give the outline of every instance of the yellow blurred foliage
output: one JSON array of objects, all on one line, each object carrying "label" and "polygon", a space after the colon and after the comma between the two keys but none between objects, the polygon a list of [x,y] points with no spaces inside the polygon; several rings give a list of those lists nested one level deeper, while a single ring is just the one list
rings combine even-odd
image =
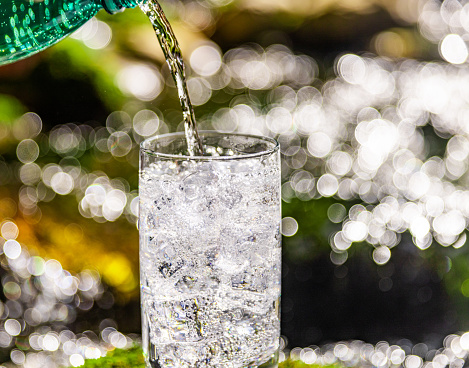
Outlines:
[{"label": "yellow blurred foliage", "polygon": [[3,191],[0,195],[0,223],[7,219],[14,221],[18,227],[19,233],[17,240],[27,248],[31,255],[38,255],[48,259],[57,259],[65,269],[74,272],[79,272],[85,269],[94,269],[98,271],[105,282],[126,298],[138,295],[138,236],[134,226],[127,224],[122,226],[115,223],[99,224],[89,219],[77,218],[72,222],[66,216],[60,216],[60,209],[50,210],[44,204],[41,218],[36,222],[32,222],[17,213],[17,207],[15,201],[8,197],[2,197]]},{"label": "yellow blurred foliage", "polygon": [[134,291],[138,283],[132,271],[132,266],[127,258],[121,253],[112,252],[103,255],[97,260],[96,265],[105,282],[122,292],[127,293]]}]

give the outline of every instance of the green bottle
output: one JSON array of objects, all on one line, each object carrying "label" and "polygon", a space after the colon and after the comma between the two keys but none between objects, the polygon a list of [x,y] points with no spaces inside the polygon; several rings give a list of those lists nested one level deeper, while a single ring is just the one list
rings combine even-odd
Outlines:
[{"label": "green bottle", "polygon": [[143,0],[0,0],[0,65],[12,62],[29,56],[54,44],[76,30],[94,16],[101,8],[112,14],[127,8],[132,8],[140,4]]}]

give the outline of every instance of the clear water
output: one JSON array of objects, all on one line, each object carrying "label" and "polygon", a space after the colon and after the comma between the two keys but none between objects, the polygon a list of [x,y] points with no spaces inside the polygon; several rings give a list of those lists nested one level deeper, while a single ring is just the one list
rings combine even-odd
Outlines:
[{"label": "clear water", "polygon": [[139,6],[149,18],[152,24],[170,70],[176,85],[181,106],[185,125],[185,131],[189,154],[192,156],[199,156],[203,155],[203,147],[197,131],[195,116],[188,92],[185,77],[185,67],[178,42],[170,25],[159,3],[155,0],[148,0]]},{"label": "clear water", "polygon": [[279,226],[280,222],[280,197],[278,156],[274,155],[264,160],[257,158],[229,162],[209,161],[203,162],[183,161],[179,163],[164,161],[152,164],[140,174],[140,243],[143,337],[151,367],[226,367],[230,368],[276,366],[274,356],[279,346],[279,311],[281,255]]}]

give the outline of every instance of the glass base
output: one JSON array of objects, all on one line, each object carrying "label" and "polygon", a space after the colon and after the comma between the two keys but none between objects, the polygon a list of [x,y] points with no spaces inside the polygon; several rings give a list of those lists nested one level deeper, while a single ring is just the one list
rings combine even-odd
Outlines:
[{"label": "glass base", "polygon": [[[145,360],[146,368],[179,368],[177,367],[162,366],[158,363],[158,359],[156,355],[156,347],[150,343],[149,348],[145,353]],[[238,368],[278,368],[279,350],[277,350],[267,361],[259,365],[255,364],[242,367],[235,367]]]}]

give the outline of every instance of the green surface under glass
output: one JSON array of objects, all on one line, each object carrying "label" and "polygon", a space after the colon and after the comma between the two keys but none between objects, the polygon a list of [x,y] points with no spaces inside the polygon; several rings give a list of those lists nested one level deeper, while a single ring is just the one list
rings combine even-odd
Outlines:
[{"label": "green surface under glass", "polygon": [[54,44],[79,28],[96,14],[99,10],[104,8],[111,13],[127,7],[133,7],[137,5],[137,0],[0,0],[0,65],[15,61],[29,56]]}]

